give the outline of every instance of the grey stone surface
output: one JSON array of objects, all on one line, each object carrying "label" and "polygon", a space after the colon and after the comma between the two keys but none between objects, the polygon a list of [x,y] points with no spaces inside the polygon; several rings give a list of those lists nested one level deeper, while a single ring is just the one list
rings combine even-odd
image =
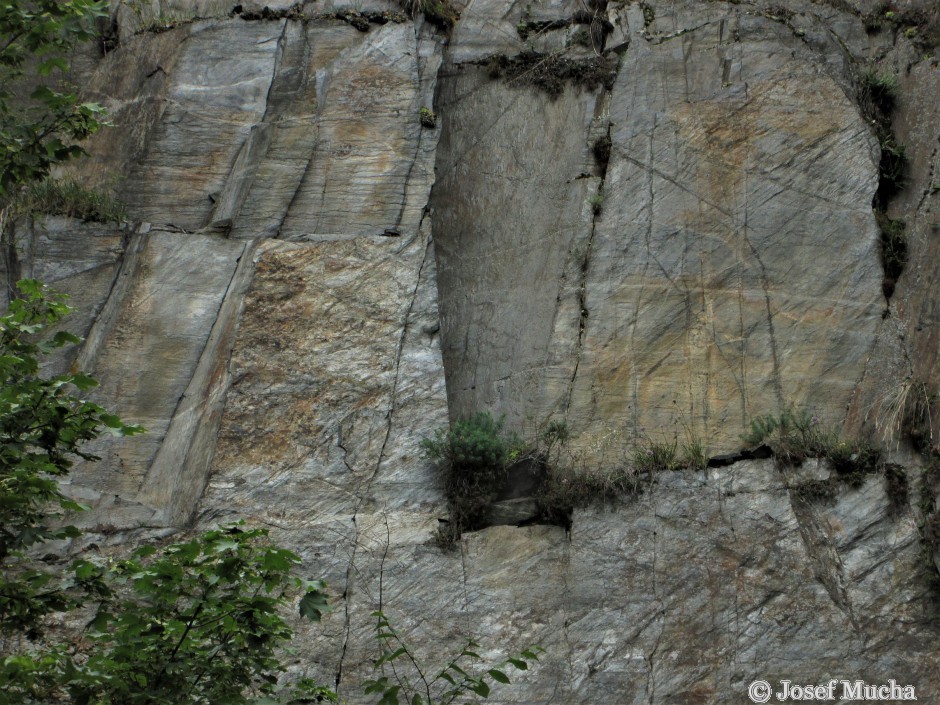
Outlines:
[{"label": "grey stone surface", "polygon": [[[434,200],[439,249],[444,354],[452,412],[463,415],[480,406],[506,412],[516,424],[528,414],[543,422],[552,415],[566,419],[584,453],[597,456],[613,435],[623,448],[652,430],[684,425],[714,452],[732,450],[750,417],[796,405],[841,422],[876,341],[884,310],[877,230],[870,205],[877,183],[877,147],[847,89],[852,81],[837,41],[826,45],[839,61],[825,62],[795,26],[768,11],[739,12],[724,4],[672,4],[657,6],[648,27],[637,5],[620,14],[620,31],[631,31],[616,83],[608,95],[569,85],[555,101],[522,81],[494,82],[472,65],[452,60],[455,78],[443,86],[440,100],[445,120]],[[609,126],[613,147],[606,173],[593,163],[589,147]],[[588,204],[596,192],[604,201],[596,216]]]},{"label": "grey stone surface", "polygon": [[[814,683],[836,678],[914,684],[921,702],[935,702],[940,691],[937,611],[922,534],[937,493],[915,454],[901,452],[904,391],[937,379],[936,321],[937,71],[902,30],[866,33],[861,17],[874,2],[709,3],[678,0],[601,3],[620,68],[609,87],[568,81],[555,98],[531,84],[552,61],[544,57],[519,76],[490,77],[489,56],[532,49],[582,61],[596,58],[569,23],[521,38],[518,23],[572,19],[582,3],[460,2],[461,19],[448,37],[420,19],[356,29],[331,12],[398,10],[392,2],[244,2],[246,13],[274,12],[270,19],[229,16],[229,3],[115,2],[120,45],[105,57],[81,56],[87,93],[110,107],[116,126],[97,135],[72,173],[124,196],[134,222],[120,228],[46,217],[4,234],[3,277],[38,275],[74,296],[85,346],[66,360],[102,379],[97,398],[150,430],[148,436],[100,443],[101,463],[77,466],[67,491],[95,507],[83,519],[88,541],[110,548],[243,517],[301,555],[303,575],[329,580],[334,609],[319,626],[300,624],[289,676],[314,675],[356,703],[375,656],[372,610],[383,607],[423,661],[437,667],[470,637],[493,662],[534,642],[546,649],[540,666],[494,694],[493,703],[742,703],[753,679]],[[436,472],[422,456],[419,443],[452,418],[487,408],[530,436],[549,419],[566,420],[572,435],[572,470],[613,471],[628,461],[636,439],[696,434],[712,453],[735,450],[749,416],[780,411],[790,404],[889,440],[910,481],[907,503],[897,501],[880,473],[855,488],[842,485],[831,503],[808,500],[799,488],[832,474],[825,462],[789,469],[751,460],[707,472],[662,472],[640,495],[574,511],[570,526],[526,525],[538,509],[532,497],[515,497],[497,507],[496,526],[468,534],[448,553],[435,540],[449,509]],[[890,216],[907,220],[911,259],[890,302],[884,300],[874,213],[879,147],[856,102],[857,75],[870,59],[902,76],[894,128],[910,155],[908,186],[887,206]],[[594,143],[609,134],[613,143],[607,165],[594,158]],[[422,128],[417,114],[426,105],[439,114],[436,128]]]}]

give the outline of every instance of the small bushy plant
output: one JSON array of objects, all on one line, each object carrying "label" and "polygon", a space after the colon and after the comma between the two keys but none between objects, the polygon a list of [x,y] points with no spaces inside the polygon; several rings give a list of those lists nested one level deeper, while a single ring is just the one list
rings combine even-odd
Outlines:
[{"label": "small bushy plant", "polygon": [[849,440],[841,439],[830,444],[824,454],[833,469],[841,480],[854,487],[858,487],[863,483],[866,476],[878,470],[882,461],[882,451],[876,447],[858,440]]},{"label": "small bushy plant", "polygon": [[606,170],[610,158],[612,146],[612,141],[609,135],[603,135],[594,141],[592,148],[593,154],[597,163],[602,169]]},{"label": "small bushy plant", "polygon": [[433,110],[425,106],[420,109],[419,114],[419,118],[422,126],[431,129],[435,128],[437,124],[437,117]]},{"label": "small bushy plant", "polygon": [[589,199],[589,203],[591,207],[592,211],[594,215],[600,215],[603,209],[604,201],[604,195],[600,193],[596,193]]},{"label": "small bushy plant", "polygon": [[841,485],[859,488],[871,474],[885,473],[886,485],[893,513],[898,514],[907,504],[907,488],[906,477],[900,469],[888,467],[884,462],[881,448],[861,438],[846,438],[822,425],[818,416],[789,409],[779,416],[767,415],[752,419],[750,432],[743,437],[747,444],[753,446],[763,443],[769,446],[779,464],[793,466],[800,465],[805,458],[825,459],[832,471],[828,478],[805,480],[790,487],[798,496],[809,501],[833,502]]},{"label": "small bushy plant", "polygon": [[455,542],[464,530],[478,528],[484,523],[490,507],[498,495],[506,480],[508,466],[525,454],[525,446],[516,434],[503,432],[504,418],[494,419],[489,412],[478,412],[469,417],[456,421],[450,429],[439,429],[431,439],[424,439],[421,444],[424,455],[439,467],[443,475],[445,491],[450,502],[451,522],[441,538],[445,544]]}]

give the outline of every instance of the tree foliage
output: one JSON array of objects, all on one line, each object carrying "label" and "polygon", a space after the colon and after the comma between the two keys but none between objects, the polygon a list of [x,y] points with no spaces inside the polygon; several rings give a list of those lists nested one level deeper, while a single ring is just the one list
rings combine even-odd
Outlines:
[{"label": "tree foliage", "polygon": [[66,81],[69,68],[68,57],[77,43],[88,41],[94,36],[94,23],[97,18],[107,16],[108,3],[104,0],[0,0],[0,205],[6,202],[15,186],[39,179],[54,165],[84,153],[77,143],[100,128],[104,114],[103,108],[95,103],[82,102]]},{"label": "tree foliage", "polygon": [[130,558],[105,565],[82,559],[71,566],[76,582],[96,586],[98,609],[79,640],[71,644],[55,644],[43,649],[9,655],[0,666],[0,703],[25,702],[69,702],[78,705],[154,705],[247,703],[276,690],[278,676],[284,668],[276,652],[294,636],[282,616],[286,603],[300,594],[300,613],[317,622],[327,608],[323,582],[303,580],[292,574],[300,560],[294,553],[269,544],[266,530],[231,525],[159,550],[150,544],[137,549]]},{"label": "tree foliage", "polygon": [[[277,653],[294,635],[282,616],[285,603],[300,594],[299,613],[316,622],[327,608],[323,582],[301,580],[292,573],[301,560],[294,553],[269,543],[266,530],[231,525],[158,551],[154,546],[142,546],[127,560],[116,563],[105,576],[114,597],[103,602],[85,634],[88,652],[86,659],[66,661],[61,670],[61,684],[75,704],[152,705],[246,703],[257,695],[274,692],[283,666]],[[83,561],[73,567],[77,573],[95,574],[95,564]]]},{"label": "tree foliage", "polygon": [[76,458],[95,461],[96,457],[82,449],[84,444],[104,434],[130,435],[142,432],[142,427],[126,424],[100,406],[77,395],[96,386],[95,380],[78,372],[44,378],[40,374],[40,357],[64,346],[79,342],[79,338],[62,330],[44,340],[38,337],[44,329],[59,322],[70,310],[64,297],[53,293],[37,280],[19,281],[20,297],[11,301],[8,313],[0,318],[0,506],[0,620],[0,630],[35,631],[43,614],[68,608],[77,598],[61,588],[49,573],[34,568],[24,552],[38,542],[77,536],[77,528],[57,524],[61,510],[79,510],[83,507],[62,494],[57,480],[68,474]]}]

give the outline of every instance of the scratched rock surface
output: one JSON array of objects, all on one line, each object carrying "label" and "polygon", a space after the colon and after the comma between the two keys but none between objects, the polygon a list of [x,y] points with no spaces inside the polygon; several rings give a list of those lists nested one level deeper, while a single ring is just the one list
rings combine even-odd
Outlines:
[{"label": "scratched rock surface", "polygon": [[[807,491],[831,472],[824,464],[782,470],[769,461],[747,461],[701,473],[664,473],[635,497],[575,511],[570,527],[511,524],[470,533],[449,553],[434,540],[449,511],[435,471],[421,455],[420,441],[456,417],[487,408],[527,434],[550,418],[567,421],[578,464],[603,470],[625,460],[635,439],[693,432],[712,453],[735,450],[748,418],[795,405],[852,428],[895,431],[905,393],[929,394],[937,370],[936,216],[940,82],[918,36],[875,16],[876,2],[573,2],[460,2],[461,20],[448,35],[384,0],[295,2],[115,2],[112,47],[76,58],[88,94],[108,106],[114,126],[96,135],[75,173],[123,196],[131,221],[116,227],[38,217],[5,234],[5,282],[34,275],[73,295],[84,345],[52,366],[78,365],[102,379],[96,398],[149,429],[146,436],[97,444],[101,462],[76,466],[68,491],[94,508],[81,519],[89,543],[107,548],[245,517],[302,556],[304,576],[328,579],[334,609],[319,626],[299,624],[289,676],[312,675],[356,703],[376,653],[371,612],[381,606],[432,669],[470,637],[492,661],[536,642],[546,649],[541,665],[491,697],[494,703],[741,703],[751,680],[825,682],[832,678],[914,684],[923,703],[940,698],[940,636],[927,536],[940,491],[916,454],[895,452],[911,484],[900,489],[878,474],[827,499]],[[886,301],[873,203],[878,184],[879,144],[859,105],[859,74],[872,58],[901,75],[893,128],[910,155],[906,186],[886,207],[909,233],[909,266]],[[434,107],[436,127],[421,126],[420,108]]]},{"label": "scratched rock surface", "polygon": [[[462,414],[486,405],[518,419],[564,418],[586,452],[597,458],[653,430],[686,426],[713,450],[729,450],[753,415],[795,404],[841,422],[874,346],[886,306],[882,293],[878,230],[870,205],[877,186],[877,144],[853,100],[850,71],[828,65],[797,27],[765,12],[739,12],[721,3],[675,4],[646,13],[631,5],[619,19],[629,27],[629,43],[610,91],[568,85],[557,99],[512,80],[495,84],[465,56],[441,94],[445,117],[435,192],[444,352],[452,410]],[[594,162],[591,146],[608,131],[612,147],[606,168]],[[545,123],[520,122],[529,110],[545,116]]]},{"label": "scratched rock surface", "polygon": [[[328,526],[325,517],[302,524],[279,518],[277,530],[320,566],[344,599],[322,628],[307,632],[317,657],[292,664],[298,672],[336,682],[346,697],[357,698],[359,681],[371,676],[370,659],[376,659],[371,612],[380,603],[425,664],[441,668],[463,638],[474,638],[494,661],[537,642],[546,650],[537,669],[495,693],[491,702],[515,702],[740,703],[752,680],[827,683],[830,678],[915,684],[922,699],[937,693],[936,671],[940,662],[934,600],[926,576],[917,518],[910,510],[894,513],[882,477],[873,477],[860,488],[841,492],[832,504],[801,499],[798,476],[781,473],[771,461],[747,461],[703,475],[664,474],[639,497],[609,506],[576,512],[570,532],[551,526],[497,526],[466,536],[456,553],[443,553],[429,542],[431,526],[414,516],[349,511],[349,521]],[[827,467],[813,473],[828,477]]]},{"label": "scratched rock surface", "polygon": [[[87,343],[74,359],[103,382],[96,394],[148,429],[146,437],[100,441],[94,449],[103,460],[77,468],[71,492],[98,509],[83,519],[86,526],[108,531],[184,523],[192,517],[206,482],[231,378],[230,355],[237,338],[245,335],[238,322],[257,268],[273,242],[297,241],[305,257],[340,262],[357,237],[425,256],[429,233],[420,229],[433,177],[433,163],[439,130],[421,126],[420,108],[431,104],[443,47],[433,32],[383,5],[390,19],[362,30],[335,16],[340,7],[306,13],[287,5],[270,12],[245,7],[240,15],[208,7],[157,7],[167,25],[133,32],[87,71],[89,91],[108,105],[115,124],[89,145],[90,159],[76,168],[89,182],[103,184],[121,173],[120,193],[134,222],[105,235],[89,225],[20,226],[7,279],[36,274],[78,296]],[[379,246],[369,251],[349,250],[356,266],[369,271],[373,253],[386,277],[373,276],[366,284],[376,303],[348,312],[345,322],[352,326],[356,315],[377,315],[389,325],[371,333],[379,340],[401,339],[404,317],[380,307],[390,288],[416,289],[419,270],[387,256]],[[369,400],[392,382],[384,379],[357,402],[364,411],[345,420],[342,432],[327,423],[317,432],[326,432],[368,455],[383,414]],[[307,329],[332,306],[327,292],[305,308],[311,318],[300,322]],[[343,355],[359,345],[337,329],[327,332]],[[435,381],[443,373],[428,361],[424,384],[446,402]],[[432,418],[407,432],[409,439],[430,432]],[[425,356],[438,345],[434,333],[425,335]],[[288,397],[267,396],[280,409]],[[381,376],[366,365],[356,374]],[[432,286],[425,298],[437,299]]]}]

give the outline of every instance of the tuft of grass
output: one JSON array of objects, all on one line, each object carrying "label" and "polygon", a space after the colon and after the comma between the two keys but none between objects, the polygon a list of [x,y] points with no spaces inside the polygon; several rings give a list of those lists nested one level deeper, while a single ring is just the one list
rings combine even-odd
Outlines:
[{"label": "tuft of grass", "polygon": [[537,498],[543,514],[549,520],[560,525],[569,525],[572,509],[590,506],[605,505],[623,497],[634,496],[642,494],[644,478],[633,468],[625,466],[607,470],[597,469],[548,468],[545,479],[539,491]]},{"label": "tuft of grass", "polygon": [[902,190],[906,183],[906,173],[908,161],[905,147],[897,141],[892,133],[880,130],[878,135],[881,154],[879,165],[879,182],[877,194],[877,199],[880,211],[884,211],[887,202]]},{"label": "tuft of grass", "polygon": [[547,458],[552,457],[552,451],[565,445],[570,437],[567,423],[563,421],[551,420],[545,426],[539,434],[540,454]]},{"label": "tuft of grass", "polygon": [[600,215],[603,209],[604,200],[604,196],[602,193],[598,192],[591,197],[589,201],[593,214],[596,216]]},{"label": "tuft of grass", "polygon": [[916,451],[928,458],[940,457],[940,443],[934,430],[940,422],[940,389],[936,384],[919,379],[909,378],[902,382],[895,393],[882,404],[876,426],[883,434],[883,440],[888,443],[900,443],[901,439],[907,439]]},{"label": "tuft of grass", "polygon": [[940,420],[940,392],[935,384],[929,384],[922,381],[912,382],[910,391],[905,400],[902,422],[903,430],[913,446],[917,451],[925,455],[940,453],[940,445],[935,441],[934,430],[936,422]]},{"label": "tuft of grass", "polygon": [[807,458],[826,458],[834,471],[834,479],[853,487],[860,487],[866,477],[885,468],[882,449],[862,439],[847,439],[822,424],[818,416],[806,412],[789,409],[779,416],[767,415],[752,419],[750,432],[744,436],[744,442],[751,446],[765,444],[770,447],[776,460],[784,464],[798,466]]},{"label": "tuft of grass", "polygon": [[769,414],[751,419],[749,432],[742,437],[746,445],[752,447],[764,444],[769,446],[778,460],[798,465],[807,457],[825,457],[828,451],[836,440],[835,435],[822,427],[819,417],[804,411],[788,409],[779,416]]},{"label": "tuft of grass", "polygon": [[567,41],[568,46],[581,46],[589,48],[593,46],[591,34],[589,29],[585,27],[580,27],[574,31]]},{"label": "tuft of grass", "polygon": [[[544,518],[551,523],[570,527],[572,509],[590,506],[605,506],[615,501],[638,496],[655,481],[655,476],[660,472],[686,469],[701,470],[707,468],[707,456],[704,444],[686,428],[687,440],[680,444],[678,430],[671,439],[657,441],[647,438],[640,440],[620,462],[604,468],[587,468],[571,462],[563,463],[557,454],[553,456],[542,451],[540,457],[545,459],[545,478],[537,496]],[[567,441],[567,428],[563,437]]]},{"label": "tuft of grass", "polygon": [[634,447],[631,457],[632,465],[636,472],[650,475],[660,472],[676,470],[680,469],[684,466],[679,457],[677,438],[670,441],[659,442],[647,440]]},{"label": "tuft of grass", "polygon": [[700,439],[695,437],[690,437],[682,445],[681,463],[683,467],[695,471],[703,471],[707,468],[708,462],[708,456],[704,445]]},{"label": "tuft of grass", "polygon": [[76,180],[69,178],[58,180],[47,178],[30,185],[19,192],[10,204],[13,218],[42,214],[53,215],[63,215],[89,221],[105,223],[120,223],[127,218],[125,207],[120,201],[107,193],[87,188]]},{"label": "tuft of grass", "polygon": [[488,75],[494,79],[502,78],[508,82],[522,86],[532,86],[547,93],[554,100],[563,93],[566,83],[593,91],[601,87],[612,90],[617,74],[618,58],[614,56],[596,56],[585,59],[569,59],[557,53],[541,53],[528,49],[512,57],[500,54],[493,55],[479,62],[487,67]]},{"label": "tuft of grass", "polygon": [[[880,231],[880,254],[884,273],[883,286],[883,292],[886,298],[890,299],[893,294],[897,281],[906,266],[908,252],[907,239],[905,235],[906,224],[904,220],[891,219],[883,211],[876,211],[875,215]],[[884,163],[884,151],[882,161]]]},{"label": "tuft of grass", "polygon": [[870,67],[861,74],[861,78],[863,85],[867,90],[869,94],[885,112],[891,113],[895,106],[899,89],[898,78],[893,74]]}]

